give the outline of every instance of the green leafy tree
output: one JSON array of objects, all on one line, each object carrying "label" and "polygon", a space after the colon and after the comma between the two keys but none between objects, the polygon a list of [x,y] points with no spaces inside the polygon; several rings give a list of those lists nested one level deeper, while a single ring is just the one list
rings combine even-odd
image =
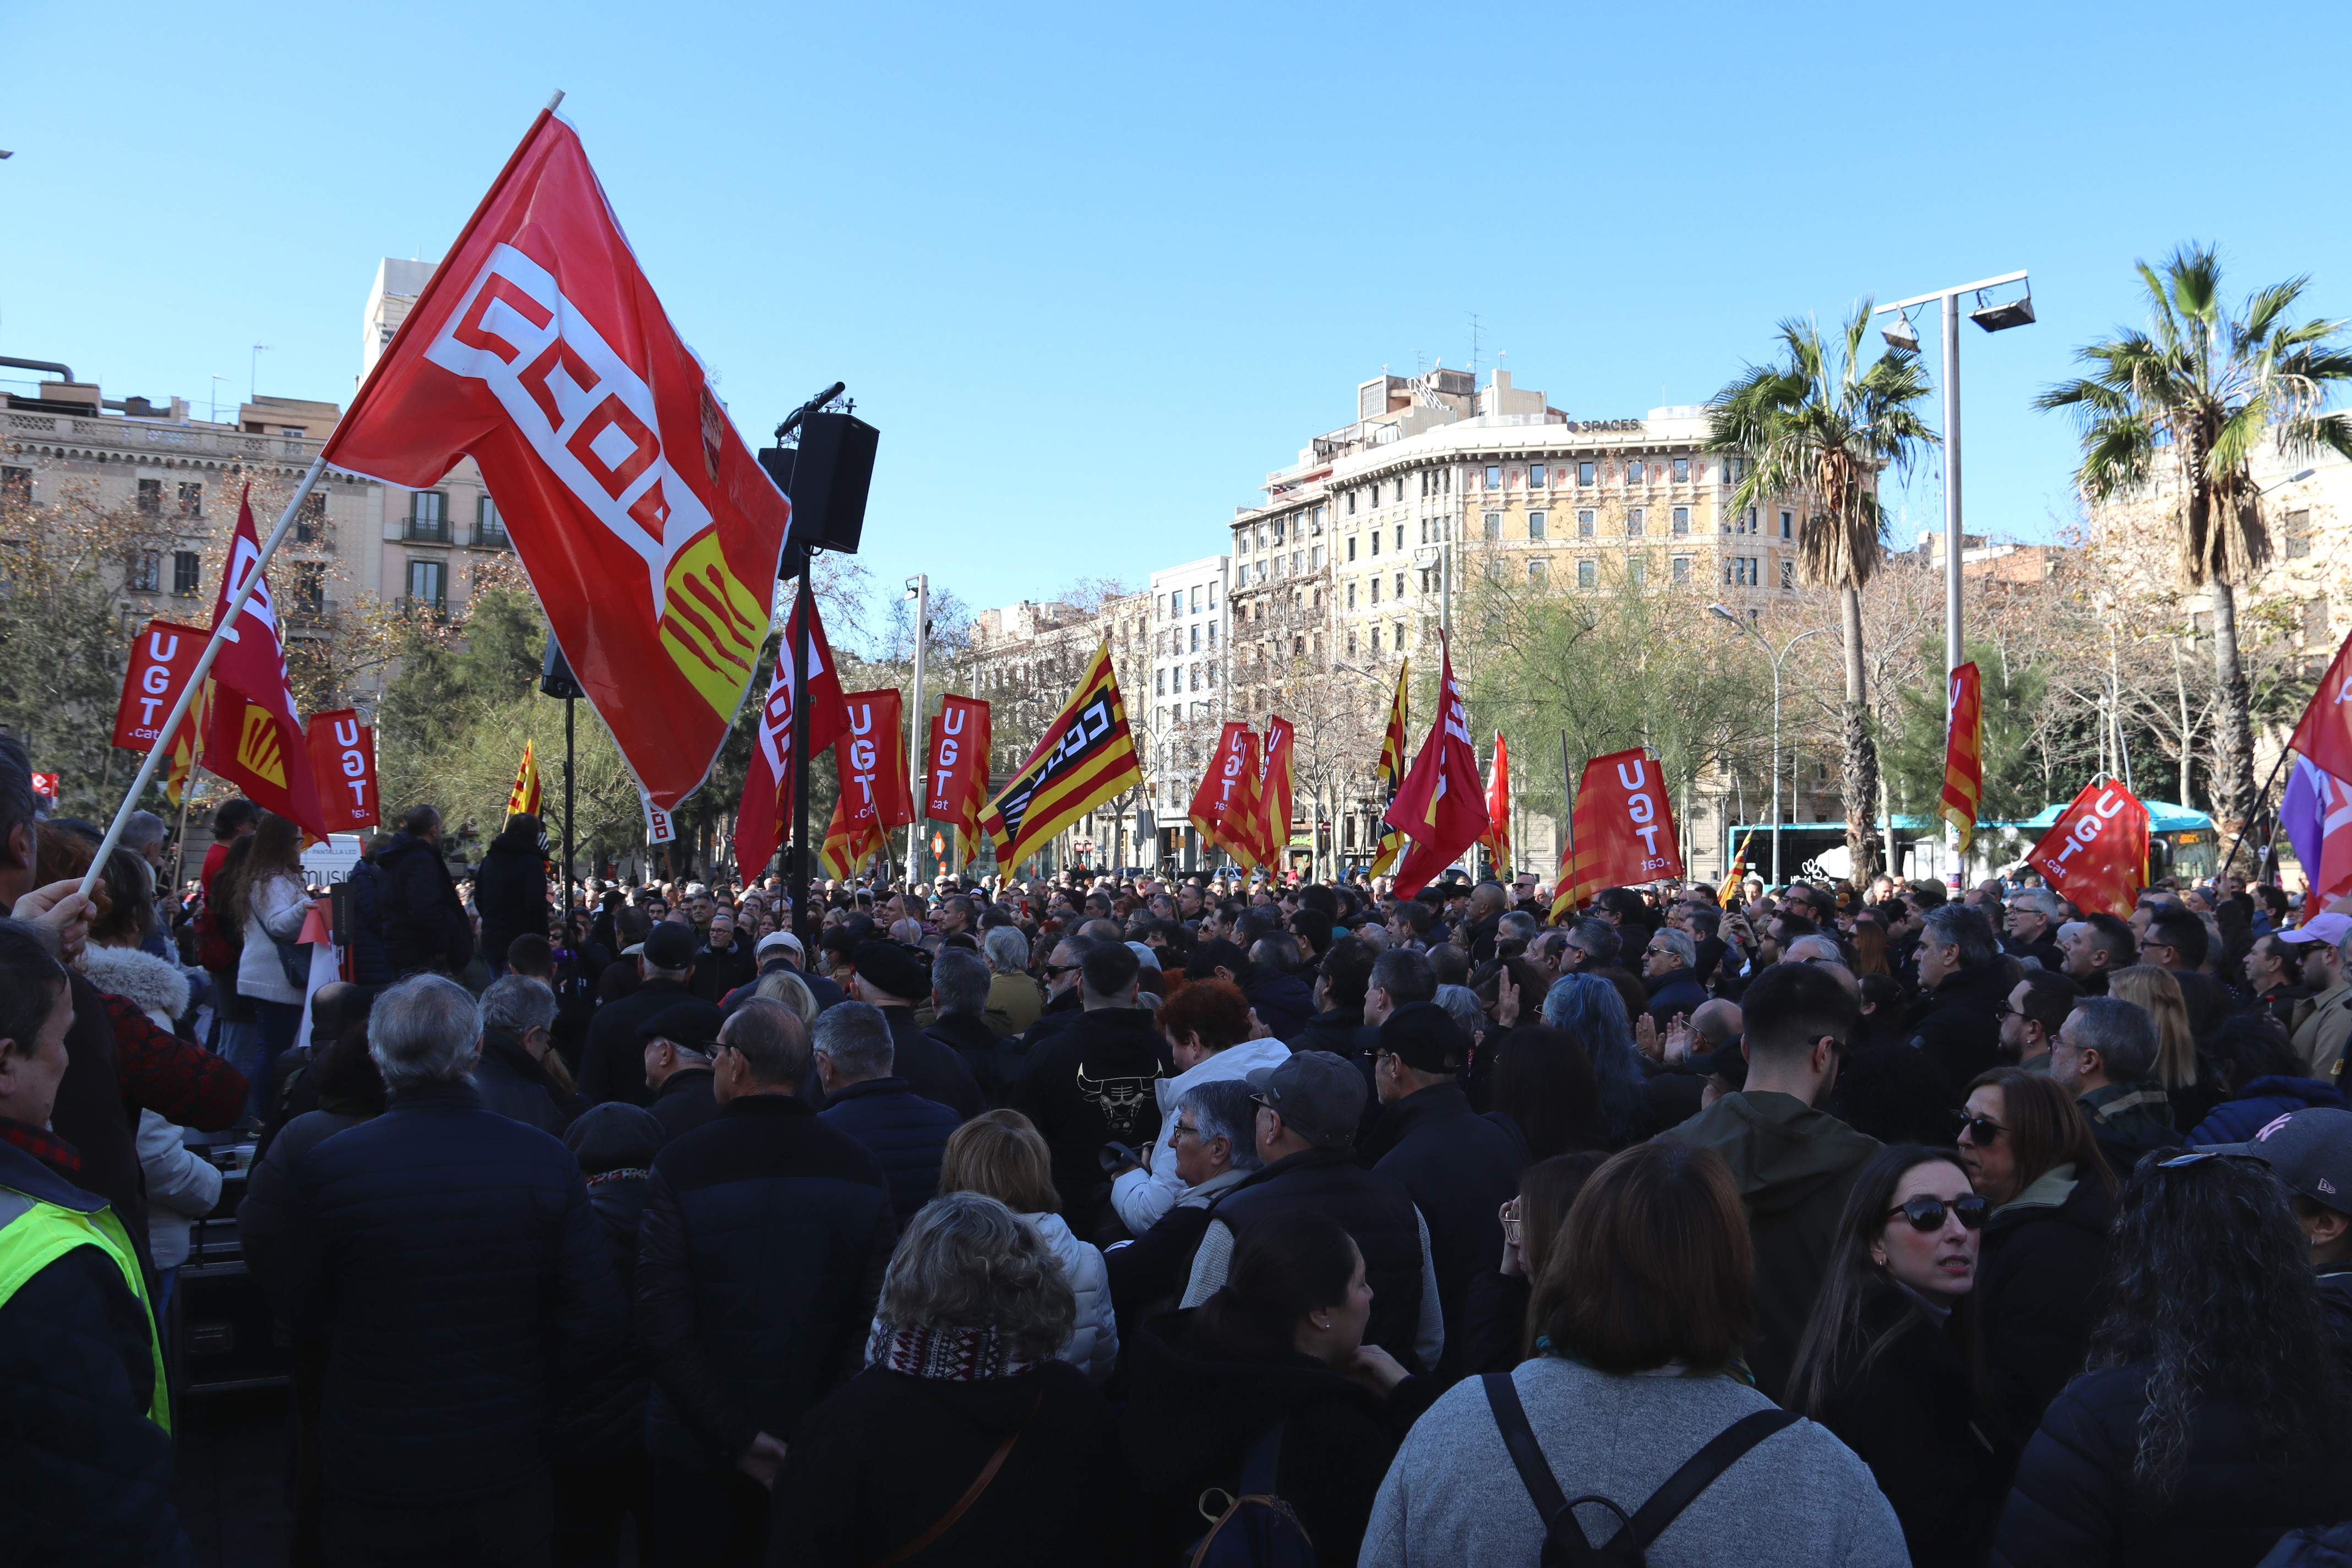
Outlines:
[{"label": "green leafy tree", "polygon": [[[2001,658],[1999,649],[1990,644],[1969,647],[1968,657],[1979,665],[1982,700],[1982,784],[1978,817],[1979,824],[2025,819],[2042,810],[2047,795],[2037,742],[2049,687],[2048,671],[2040,666]],[[1938,683],[1917,683],[1902,692],[1899,726],[1890,740],[1886,759],[1890,799],[1898,816],[1935,818],[1944,783],[1947,738],[1946,689]],[[1927,650],[1939,662],[1943,639],[1937,637]]]},{"label": "green leafy tree", "polygon": [[2137,263],[2150,317],[2146,330],[2123,329],[2076,351],[2090,374],[2051,386],[2035,402],[2042,410],[2071,410],[2078,422],[2082,454],[2077,486],[2092,504],[2156,494],[2170,530],[2179,582],[2210,596],[2222,770],[2213,783],[2217,815],[2231,825],[2243,821],[2253,802],[2252,700],[2240,642],[2236,589],[2270,557],[2268,519],[2252,461],[2267,443],[2291,462],[2326,450],[2352,458],[2352,415],[2325,411],[2330,395],[2352,382],[2352,354],[2341,344],[2343,321],[2294,316],[2308,279],[2300,276],[2255,291],[2232,314],[2222,300],[2222,268],[2214,247],[2186,244],[2158,267]]},{"label": "green leafy tree", "polygon": [[1877,494],[1882,473],[1904,473],[1937,438],[1915,411],[1928,386],[1914,352],[1891,349],[1864,363],[1872,305],[1864,299],[1835,339],[1826,342],[1814,321],[1790,320],[1780,324],[1780,353],[1777,363],[1747,367],[1713,401],[1708,450],[1739,458],[1746,467],[1729,504],[1737,510],[1787,496],[1803,499],[1798,552],[1806,581],[1839,593],[1844,667],[1843,792],[1848,844],[1857,883],[1877,874],[1878,847],[1871,828],[1878,810],[1879,769],[1865,687],[1861,595],[1883,563],[1886,520]]}]

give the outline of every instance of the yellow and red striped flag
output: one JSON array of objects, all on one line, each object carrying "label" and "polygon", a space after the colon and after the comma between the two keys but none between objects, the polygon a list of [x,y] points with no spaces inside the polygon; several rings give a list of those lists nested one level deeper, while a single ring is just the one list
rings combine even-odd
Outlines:
[{"label": "yellow and red striped flag", "polygon": [[1958,850],[1965,852],[1971,843],[1981,795],[1982,763],[1981,681],[1978,667],[1972,661],[1958,666],[1950,675],[1948,710],[1948,747],[1946,766],[1938,813],[1957,828]]},{"label": "yellow and red striped flag", "polygon": [[[1376,774],[1383,809],[1394,799],[1395,793],[1405,773],[1408,739],[1408,687],[1409,659],[1402,659]],[[1384,821],[1376,853],[1370,868],[1372,875],[1385,874],[1394,866],[1405,845],[1405,835]]]},{"label": "yellow and red striped flag", "polygon": [[510,790],[505,815],[509,818],[517,815],[539,816],[542,798],[541,779],[536,764],[532,743],[528,740]]},{"label": "yellow and red striped flag", "polygon": [[1103,803],[1142,783],[1139,766],[1106,642],[1097,646],[1084,678],[1030,755],[984,812],[982,822],[994,842],[999,867],[1009,871],[1040,846]]}]

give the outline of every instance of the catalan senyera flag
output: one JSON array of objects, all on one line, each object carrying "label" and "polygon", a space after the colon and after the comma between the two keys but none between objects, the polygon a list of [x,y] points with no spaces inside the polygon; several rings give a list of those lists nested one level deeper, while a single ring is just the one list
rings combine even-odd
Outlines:
[{"label": "catalan senyera flag", "polygon": [[165,787],[166,801],[174,808],[179,806],[193,772],[201,761],[204,735],[207,733],[215,691],[214,684],[208,677],[201,692],[173,739]]},{"label": "catalan senyera flag", "polygon": [[1009,870],[1053,836],[1107,800],[1141,783],[1141,773],[1106,643],[1098,645],[1076,689],[1028,758],[988,806],[982,821],[996,845],[999,866]]},{"label": "catalan senyera flag", "polygon": [[[1394,798],[1396,790],[1405,773],[1408,739],[1408,687],[1409,659],[1402,659],[1376,773],[1376,782],[1384,809]],[[1385,824],[1370,870],[1372,875],[1385,874],[1394,865],[1405,844],[1402,833]]]},{"label": "catalan senyera flag", "polygon": [[250,577],[255,584],[211,668],[208,725],[204,742],[203,765],[266,809],[293,821],[315,839],[326,839],[329,832],[312,773],[307,739],[290,690],[271,593],[261,563],[248,487],[240,505],[226,569],[223,572],[212,625],[217,628],[234,593]]},{"label": "catalan senyera flag", "polygon": [[1512,852],[1509,832],[1509,783],[1507,742],[1502,731],[1496,731],[1491,771],[1486,792],[1486,806],[1490,826],[1484,839],[1497,877],[1510,877],[1512,869]]},{"label": "catalan senyera flag", "polygon": [[1718,894],[1718,903],[1727,910],[1739,899],[1748,872],[1748,855],[1756,831],[1751,827],[1743,837],[1734,858]]},{"label": "catalan senyera flag", "polygon": [[1258,834],[1253,826],[1259,814],[1258,797],[1263,773],[1259,756],[1259,737],[1242,721],[1227,721],[1191,805],[1189,818],[1206,846],[1221,848],[1246,869],[1255,870],[1263,863],[1258,851]]},{"label": "catalan senyera flag", "polygon": [[572,126],[542,110],[467,223],[323,448],[328,463],[394,485],[426,489],[470,454],[499,502],[521,564],[575,675],[653,805],[673,809],[707,777],[756,672],[791,510],[727,416],[705,365],[680,338],[629,247]]},{"label": "catalan senyera flag", "polygon": [[819,865],[825,875],[840,880],[853,877],[884,849],[884,830],[870,820],[854,824],[847,808],[847,791],[837,796],[819,857]]},{"label": "catalan senyera flag", "polygon": [[539,816],[542,795],[541,775],[536,763],[532,742],[528,740],[508,797],[505,815],[509,818],[518,815]]},{"label": "catalan senyera flag", "polygon": [[1964,853],[1971,844],[1981,795],[1982,771],[1981,677],[1978,667],[1972,660],[1953,669],[1948,681],[1947,759],[1938,813],[1957,829],[1958,848]]},{"label": "catalan senyera flag", "polygon": [[1287,853],[1293,833],[1294,792],[1292,779],[1292,756],[1295,742],[1295,726],[1286,719],[1271,715],[1265,741],[1256,805],[1253,817],[1261,864],[1271,872],[1280,873],[1287,867]]}]

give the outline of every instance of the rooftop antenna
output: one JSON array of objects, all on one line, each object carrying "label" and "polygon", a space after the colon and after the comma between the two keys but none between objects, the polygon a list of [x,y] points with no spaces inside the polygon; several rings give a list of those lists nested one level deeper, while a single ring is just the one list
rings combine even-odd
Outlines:
[{"label": "rooftop antenna", "polygon": [[1465,312],[1469,317],[1473,342],[1470,363],[1470,373],[1475,387],[1481,350],[1481,319],[1477,312]]}]

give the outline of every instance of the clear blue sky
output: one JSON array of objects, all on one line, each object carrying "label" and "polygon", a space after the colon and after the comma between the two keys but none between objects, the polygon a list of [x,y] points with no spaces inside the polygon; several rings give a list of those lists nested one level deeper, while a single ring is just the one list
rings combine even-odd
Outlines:
[{"label": "clear blue sky", "polygon": [[[557,88],[653,280],[750,434],[838,376],[884,434],[864,559],[885,584],[920,568],[976,607],[1047,593],[1083,574],[1126,577],[1221,549],[1223,521],[1311,435],[1349,420],[1357,380],[1427,357],[1466,363],[1475,311],[1486,353],[1580,418],[1704,400],[1768,343],[1775,320],[2031,267],[2040,324],[1993,338],[1963,325],[1969,531],[2042,537],[2068,515],[2069,427],[2026,406],[2084,340],[2138,313],[2130,263],[2190,237],[2220,240],[2240,286],[2309,270],[2316,309],[2352,315],[2347,222],[2313,152],[2307,63],[2344,58],[2352,12],[2323,5],[1974,6],[1948,25],[1885,5],[695,5],[110,8],[19,1],[0,16],[0,353],[68,361],[115,395],[242,397],[256,342],[263,392],[349,402],[364,295],[380,256],[439,256],[541,102]],[[1941,518],[1933,474],[1906,496],[1915,527]]]}]

